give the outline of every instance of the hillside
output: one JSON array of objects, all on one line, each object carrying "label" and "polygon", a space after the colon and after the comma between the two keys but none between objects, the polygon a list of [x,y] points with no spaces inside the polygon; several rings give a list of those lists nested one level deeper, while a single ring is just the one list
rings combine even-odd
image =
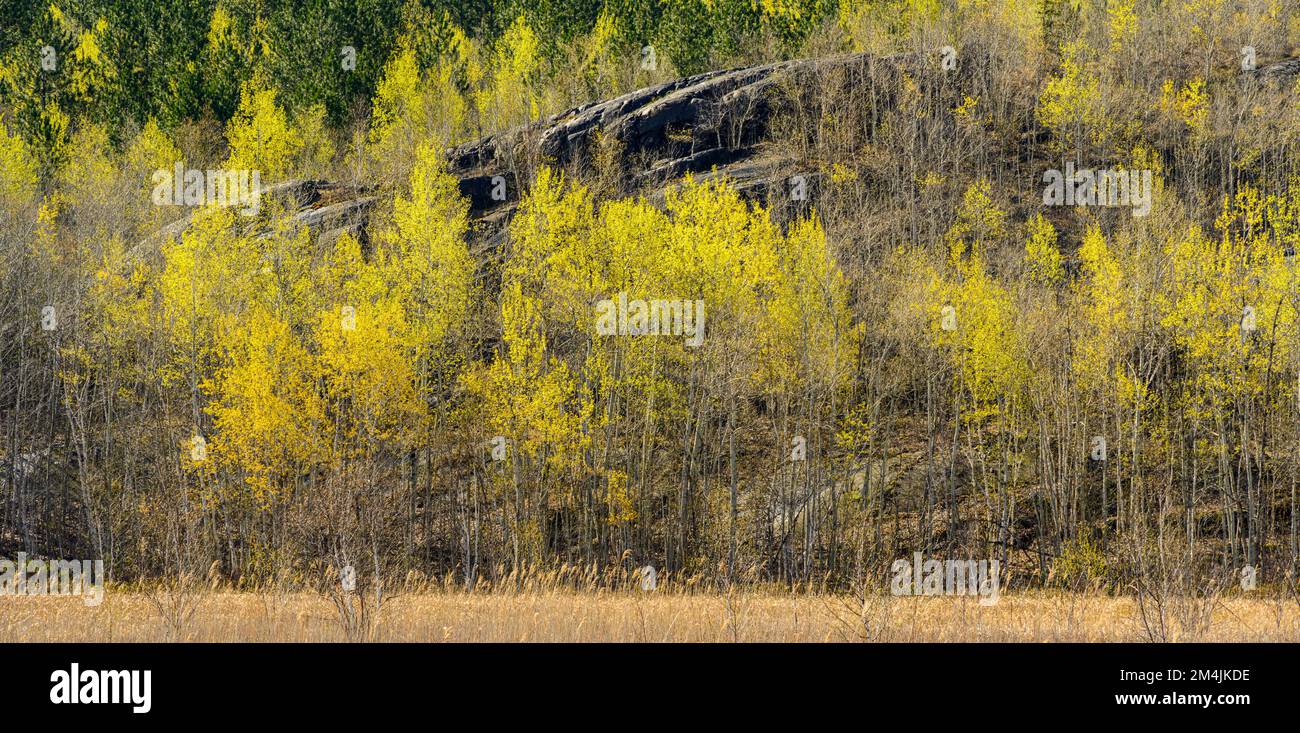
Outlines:
[{"label": "hillside", "polygon": [[[327,60],[298,59],[273,32],[282,9],[201,8],[206,77],[177,72],[170,87],[142,78],[121,40],[129,18],[31,10],[59,32],[58,63],[40,75],[17,55],[0,55],[0,237],[0,554],[102,556],[117,579],[135,582],[209,575],[232,584],[333,588],[341,568],[359,569],[362,589],[448,576],[466,587],[579,566],[604,579],[655,567],[666,585],[737,584],[883,590],[914,556],[999,563],[1009,589],[1092,588],[1144,598],[1224,592],[1246,574],[1279,593],[1294,591],[1300,471],[1300,233],[1298,31],[1282,12],[1189,5],[1168,11],[1042,2],[1031,13],[1005,2],[943,7],[901,2],[806,13],[710,16],[708,49],[692,53],[667,18],[644,43],[637,22],[602,11],[568,35],[523,13],[475,30],[418,2],[380,10],[395,38],[351,49],[365,77],[342,82],[314,72],[334,57],[334,37],[320,36]],[[227,188],[255,173],[263,189],[236,202]],[[182,51],[164,43],[139,52],[173,63]]]}]

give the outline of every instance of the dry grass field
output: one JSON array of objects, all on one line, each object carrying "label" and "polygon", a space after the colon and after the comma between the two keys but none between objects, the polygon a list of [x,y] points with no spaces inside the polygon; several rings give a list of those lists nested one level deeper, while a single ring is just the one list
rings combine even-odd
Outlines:
[{"label": "dry grass field", "polygon": [[1149,611],[1144,625],[1139,605],[1131,598],[1065,593],[1030,593],[1003,596],[995,606],[982,606],[973,598],[913,598],[873,597],[865,605],[846,596],[777,594],[753,591],[731,594],[691,593],[574,592],[557,590],[510,593],[425,592],[394,596],[363,632],[349,634],[336,607],[326,597],[308,593],[249,593],[206,591],[178,599],[140,592],[110,592],[101,605],[91,608],[72,597],[9,597],[0,599],[0,642],[144,642],[167,641],[331,642],[362,638],[385,642],[961,642],[1300,641],[1300,608],[1293,599],[1227,598],[1199,602],[1167,600],[1161,629],[1159,612]]}]

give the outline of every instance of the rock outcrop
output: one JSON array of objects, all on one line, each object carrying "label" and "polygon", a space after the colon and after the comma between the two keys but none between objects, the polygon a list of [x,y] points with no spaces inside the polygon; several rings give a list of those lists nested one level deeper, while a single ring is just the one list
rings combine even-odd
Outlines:
[{"label": "rock outcrop", "polygon": [[[458,178],[461,192],[470,202],[476,250],[495,249],[504,239],[504,231],[518,201],[522,185],[542,163],[581,175],[594,170],[598,159],[607,173],[600,179],[615,190],[599,191],[604,196],[642,195],[661,201],[664,186],[689,173],[703,180],[725,175],[746,198],[762,199],[797,171],[794,160],[775,153],[765,144],[774,114],[796,97],[791,90],[818,86],[828,75],[865,73],[871,63],[896,64],[900,59],[874,59],[860,54],[821,59],[789,61],[701,74],[648,87],[613,98],[576,107],[531,124],[494,134],[447,151],[449,171]],[[364,237],[377,198],[371,189],[327,181],[297,180],[274,185],[266,191],[298,208],[291,220],[330,240],[347,230]],[[148,240],[152,243],[177,235],[190,224],[188,216],[165,227]],[[816,189],[818,175],[810,171],[803,182]]]}]

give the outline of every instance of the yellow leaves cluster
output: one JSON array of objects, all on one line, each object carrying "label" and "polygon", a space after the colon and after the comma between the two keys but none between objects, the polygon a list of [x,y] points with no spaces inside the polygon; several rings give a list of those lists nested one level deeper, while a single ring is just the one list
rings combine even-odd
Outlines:
[{"label": "yellow leaves cluster", "polygon": [[421,127],[420,120],[424,112],[420,75],[414,51],[407,43],[400,43],[395,55],[385,66],[384,73],[377,87],[373,103],[369,139],[372,144],[382,145],[388,142],[397,126],[406,120],[415,127]]},{"label": "yellow leaves cluster", "polygon": [[628,477],[626,473],[618,470],[610,470],[607,477],[608,514],[607,521],[611,526],[635,521],[638,516],[628,490]]},{"label": "yellow leaves cluster", "polygon": [[1076,287],[1076,308],[1081,317],[1077,320],[1072,367],[1084,390],[1095,389],[1108,394],[1114,391],[1113,375],[1117,360],[1127,341],[1132,310],[1125,298],[1125,271],[1120,261],[1112,252],[1098,226],[1093,224],[1086,232],[1078,254],[1082,272]]},{"label": "yellow leaves cluster", "polygon": [[1217,240],[1194,228],[1170,243],[1166,251],[1170,268],[1171,288],[1161,296],[1162,324],[1171,330],[1176,343],[1184,350],[1197,375],[1192,404],[1209,413],[1219,413],[1235,400],[1262,394],[1274,368],[1292,362],[1297,352],[1297,279],[1293,256],[1286,255],[1286,249],[1295,245],[1298,188],[1294,182],[1285,196],[1264,196],[1248,186],[1223,202],[1223,212],[1215,224],[1221,234]]},{"label": "yellow leaves cluster", "polygon": [[91,104],[99,96],[107,91],[107,87],[117,78],[117,70],[112,60],[104,54],[98,40],[108,36],[109,26],[106,18],[100,18],[90,27],[85,27],[61,11],[54,3],[48,7],[49,15],[61,31],[73,40],[73,50],[65,69],[70,81],[69,87],[76,100]]},{"label": "yellow leaves cluster", "polygon": [[1044,218],[1041,213],[1028,222],[1029,237],[1026,243],[1026,273],[1031,280],[1050,287],[1060,282],[1064,275],[1064,271],[1061,254],[1057,246],[1057,233],[1053,225]]},{"label": "yellow leaves cluster", "polygon": [[580,43],[579,49],[582,73],[587,79],[594,98],[608,98],[613,97],[626,90],[621,72],[620,42],[616,18],[608,8],[602,8],[590,35]]},{"label": "yellow leaves cluster", "polygon": [[962,103],[953,109],[954,116],[961,122],[967,124],[979,121],[976,113],[979,107],[980,102],[979,98],[966,95],[963,99]]},{"label": "yellow leaves cluster", "polygon": [[1107,25],[1108,35],[1110,43],[1110,51],[1114,53],[1127,46],[1132,42],[1137,32],[1137,16],[1134,10],[1135,0],[1116,0],[1106,5]]},{"label": "yellow leaves cluster", "polygon": [[848,307],[848,284],[829,253],[825,234],[819,222],[813,219],[795,221],[785,237],[777,239],[777,275],[773,288],[773,296],[767,305],[765,323],[760,332],[763,339],[758,360],[758,382],[772,392],[785,393],[797,390],[809,382],[836,388],[843,386],[851,373],[861,331],[860,325],[855,325]]},{"label": "yellow leaves cluster", "polygon": [[303,145],[299,148],[293,167],[295,174],[309,178],[324,178],[328,176],[335,153],[335,147],[328,124],[325,107],[321,104],[314,104],[300,111],[293,117],[292,126],[298,131]]},{"label": "yellow leaves cluster", "polygon": [[1209,100],[1204,80],[1198,77],[1178,87],[1172,80],[1166,80],[1162,86],[1161,108],[1173,115],[1195,133],[1205,133],[1209,107]]},{"label": "yellow leaves cluster", "polygon": [[109,198],[117,170],[116,162],[109,157],[110,148],[107,131],[98,125],[86,124],[74,135],[69,162],[60,173],[61,188],[73,203],[85,203]]},{"label": "yellow leaves cluster", "polygon": [[[1125,236],[1110,241],[1097,223],[1087,227],[1076,254],[1078,268],[1064,301],[1044,306],[1048,318],[1063,318],[1070,343],[1067,379],[1086,404],[1108,404],[1138,411],[1150,409],[1154,393],[1143,364],[1132,362],[1136,341],[1152,323],[1177,346],[1178,371],[1187,377],[1174,397],[1194,415],[1214,419],[1250,399],[1289,399],[1290,382],[1282,375],[1300,356],[1300,292],[1293,252],[1300,246],[1300,184],[1283,195],[1264,195],[1247,187],[1226,201],[1216,225],[1218,236],[1209,236],[1195,225],[1168,241],[1162,252],[1145,254]],[[930,264],[920,249],[900,251],[899,273],[912,273],[914,297],[902,296],[907,307],[929,321],[929,340],[958,372],[972,400],[968,419],[988,415],[1015,401],[1032,382],[1020,323],[1039,309],[1038,299],[1027,305],[1015,303],[988,270],[976,242],[977,221],[998,221],[985,192],[971,187],[950,231],[947,272]],[[1040,215],[1028,221],[1024,268],[1025,276],[1051,289],[1067,279],[1055,229]],[[1164,269],[1152,283],[1142,279],[1150,266],[1144,257],[1155,258]],[[942,328],[945,306],[954,309],[955,329]]]},{"label": "yellow leaves cluster", "polygon": [[72,55],[75,62],[71,80],[71,87],[74,94],[87,99],[103,90],[117,75],[116,67],[103,55],[96,36],[102,37],[108,35],[108,22],[102,18],[97,21],[92,29],[81,29],[77,34],[77,41]]},{"label": "yellow leaves cluster", "polygon": [[427,144],[417,151],[416,164],[411,173],[409,195],[399,194],[394,201],[393,226],[381,236],[387,246],[376,255],[380,264],[394,269],[387,281],[392,294],[406,303],[411,316],[411,342],[423,344],[438,344],[464,321],[471,304],[474,264],[464,239],[469,225],[468,203],[460,197],[457,180],[447,173],[442,161],[440,148]]},{"label": "yellow leaves cluster", "polygon": [[[400,36],[394,53],[387,63],[373,99],[371,125],[368,135],[369,153],[379,164],[381,175],[404,177],[419,147],[430,144],[444,149],[463,141],[470,135],[466,92],[472,92],[481,83],[483,74],[477,50],[461,30],[444,18],[445,33],[436,38],[426,29],[411,27],[407,35]],[[430,66],[421,67],[422,60]]]},{"label": "yellow leaves cluster", "polygon": [[473,262],[466,247],[467,203],[457,195],[455,179],[446,173],[438,150],[426,146],[414,164],[409,189],[396,195],[393,220],[375,236],[373,251],[364,254],[358,241],[346,232],[326,246],[317,246],[307,230],[276,228],[267,237],[244,234],[233,209],[202,208],[179,242],[168,242],[163,249],[165,264],[156,281],[163,325],[170,335],[177,385],[189,385],[212,424],[208,434],[210,463],[240,478],[255,499],[265,504],[303,475],[387,450],[409,450],[427,437],[438,383],[434,375],[447,359],[455,360],[456,341],[473,299]]},{"label": "yellow leaves cluster", "polygon": [[519,282],[503,285],[501,297],[501,314],[504,348],[503,355],[485,367],[465,375],[465,385],[482,400],[489,432],[507,437],[522,456],[532,459],[543,458],[545,462],[558,468],[572,468],[579,463],[587,438],[581,428],[591,417],[591,404],[579,391],[575,377],[564,362],[546,352],[546,337],[537,303],[525,296]]},{"label": "yellow leaves cluster", "polygon": [[[557,172],[542,169],[511,223],[511,254],[502,271],[501,319],[504,349],[492,364],[466,378],[472,392],[480,396],[493,429],[513,440],[525,456],[542,456],[574,469],[591,433],[601,430],[612,417],[594,407],[626,403],[628,412],[651,422],[679,413],[689,374],[720,374],[730,390],[788,391],[810,382],[829,389],[843,389],[849,378],[860,332],[849,314],[847,289],[818,222],[798,221],[783,235],[765,210],[747,205],[731,186],[719,181],[697,182],[689,178],[667,192],[662,210],[640,199],[596,204],[588,188],[567,184]],[[599,302],[618,299],[621,293],[632,299],[702,302],[705,312],[703,342],[692,348],[684,334],[638,337],[602,335],[597,328]]]},{"label": "yellow leaves cluster", "polygon": [[[980,261],[962,268],[960,280],[948,280],[932,272],[925,305],[931,318],[931,331],[935,344],[942,347],[961,377],[961,384],[971,397],[971,408],[965,415],[968,420],[975,421],[997,413],[1020,397],[1029,376],[1022,335],[1017,327],[1017,312],[1009,293],[988,274]],[[956,330],[942,330],[942,308],[952,306],[956,315]]]},{"label": "yellow leaves cluster", "polygon": [[858,181],[859,178],[856,170],[842,163],[837,162],[830,165],[830,178],[832,183],[836,185],[843,185],[852,183]]},{"label": "yellow leaves cluster", "polygon": [[1058,148],[1067,151],[1080,148],[1086,141],[1101,139],[1104,134],[1107,120],[1101,102],[1099,77],[1086,69],[1084,61],[1085,46],[1081,40],[1063,45],[1060,73],[1049,78],[1040,97],[1037,113],[1040,123],[1050,130]]},{"label": "yellow leaves cluster", "polygon": [[504,129],[538,119],[541,115],[541,98],[538,88],[538,81],[542,68],[541,44],[538,37],[523,17],[519,16],[510,25],[499,40],[490,62],[491,80],[488,85],[475,91],[474,100],[481,120],[485,121],[489,129]]},{"label": "yellow leaves cluster", "polygon": [[209,456],[238,469],[256,498],[265,504],[280,486],[277,480],[319,462],[325,448],[320,442],[331,433],[321,429],[325,424],[325,401],[316,389],[316,364],[305,346],[292,331],[291,325],[271,311],[265,303],[255,303],[221,338],[222,359],[211,377],[200,383],[203,390],[214,399],[206,410],[212,418],[216,439],[209,441]]},{"label": "yellow leaves cluster", "polygon": [[950,259],[955,266],[968,258],[978,258],[982,255],[985,243],[999,240],[1006,234],[1005,213],[995,206],[992,199],[991,183],[986,179],[980,179],[967,188],[957,212],[957,219],[947,233]]},{"label": "yellow leaves cluster", "polygon": [[225,167],[237,170],[258,170],[263,180],[281,177],[289,173],[293,160],[304,144],[300,133],[290,122],[286,113],[276,102],[276,90],[268,85],[259,71],[241,86],[239,106],[227,126],[226,133],[230,154]]},{"label": "yellow leaves cluster", "polygon": [[17,206],[25,206],[33,200],[37,192],[38,172],[36,160],[19,134],[10,134],[2,114],[0,116],[0,196],[4,197],[5,209],[9,210]]}]

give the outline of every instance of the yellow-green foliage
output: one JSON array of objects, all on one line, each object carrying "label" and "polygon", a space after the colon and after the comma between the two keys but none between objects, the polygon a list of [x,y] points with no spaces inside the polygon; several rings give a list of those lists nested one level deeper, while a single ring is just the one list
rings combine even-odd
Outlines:
[{"label": "yellow-green foliage", "polygon": [[1066,44],[1062,49],[1062,58],[1059,72],[1048,79],[1040,98],[1037,113],[1039,121],[1052,132],[1057,149],[1061,152],[1081,150],[1085,144],[1104,139],[1108,126],[1101,98],[1100,83],[1095,71],[1088,69],[1085,60],[1085,45],[1081,40]]},{"label": "yellow-green foliage", "polygon": [[941,10],[940,3],[935,0],[876,0],[869,2],[843,2],[838,4],[837,24],[847,36],[853,51],[886,54],[898,51],[909,46],[914,35],[937,21]]},{"label": "yellow-green foliage", "polygon": [[1126,335],[1128,322],[1133,310],[1125,298],[1125,277],[1119,261],[1112,253],[1098,226],[1092,225],[1086,232],[1078,254],[1082,267],[1081,278],[1077,286],[1078,314],[1073,366],[1084,388],[1100,388],[1110,382],[1116,359],[1122,350]]},{"label": "yellow-green foliage", "polygon": [[216,438],[208,442],[211,456],[222,465],[238,472],[255,499],[268,505],[277,491],[293,477],[323,461],[327,435],[323,401],[316,388],[317,378],[314,359],[281,313],[259,299],[251,302],[238,320],[228,324],[218,343],[222,357],[210,377],[199,384],[211,400],[206,410],[211,417]]},{"label": "yellow-green foliage", "polygon": [[[997,412],[999,401],[1013,401],[1018,398],[1028,377],[1027,365],[1024,359],[1022,336],[1016,327],[1017,314],[1009,293],[988,274],[980,262],[964,268],[957,281],[939,281],[933,291],[935,334],[961,375],[964,388],[969,393],[973,409],[968,418],[972,420]],[[955,332],[938,331],[941,307],[948,303],[956,310],[958,326]]]},{"label": "yellow-green foliage", "polygon": [[1097,543],[1086,534],[1082,534],[1073,540],[1064,544],[1059,555],[1052,564],[1052,577],[1056,582],[1069,587],[1076,587],[1083,584],[1100,582],[1106,580],[1108,569],[1105,557]]},{"label": "yellow-green foliage", "polygon": [[[417,445],[429,428],[436,384],[430,375],[455,355],[455,342],[473,299],[473,264],[466,245],[467,211],[435,148],[421,148],[408,187],[394,199],[392,224],[377,237],[375,250],[364,258],[357,240],[346,233],[320,252],[306,229],[276,229],[269,237],[242,235],[232,209],[203,209],[181,240],[164,245],[165,264],[157,288],[173,350],[167,383],[191,393],[211,421],[209,429],[201,415],[190,415],[197,433],[208,433],[210,464],[190,466],[200,474],[216,470],[234,471],[256,501],[268,504],[311,468],[338,467],[353,459]],[[344,319],[344,306],[354,310],[355,323]]]},{"label": "yellow-green foliage", "polygon": [[404,176],[421,145],[434,145],[445,148],[461,141],[466,132],[467,105],[460,89],[460,83],[470,83],[477,71],[469,42],[458,29],[453,29],[451,52],[439,56],[434,67],[422,73],[413,45],[404,37],[399,39],[398,48],[386,66],[374,98],[369,136],[371,155],[379,162],[382,176]]},{"label": "yellow-green foliage", "polygon": [[[596,204],[586,187],[566,184],[558,173],[543,168],[511,224],[512,257],[504,265],[500,313],[504,348],[491,364],[468,376],[468,386],[483,402],[490,429],[507,437],[523,459],[544,460],[559,470],[605,474],[610,517],[626,519],[632,511],[625,478],[589,461],[589,437],[608,429],[627,429],[608,408],[620,404],[651,433],[684,418],[685,396],[692,373],[726,374],[731,384],[719,397],[754,391],[795,392],[807,384],[834,391],[846,387],[859,333],[848,312],[846,287],[819,224],[801,220],[783,235],[764,210],[745,203],[730,186],[720,182],[696,183],[689,179],[668,192],[663,210],[638,199]],[[602,335],[597,330],[600,300],[617,300],[621,292],[631,299],[701,301],[706,315],[702,343],[693,348],[685,334],[646,337]]]},{"label": "yellow-green foliage", "polygon": [[18,135],[9,133],[4,118],[0,115],[0,195],[4,195],[7,206],[28,204],[36,194],[38,179],[37,164],[24,141]]},{"label": "yellow-green foliage", "polygon": [[405,121],[418,122],[424,111],[420,85],[420,76],[414,50],[405,42],[399,44],[399,49],[386,65],[383,76],[376,90],[371,119],[370,141],[380,145],[391,135],[396,127]]},{"label": "yellow-green foliage", "polygon": [[[919,274],[924,284],[924,302],[919,305],[928,315],[933,344],[943,350],[961,378],[962,390],[970,396],[971,406],[966,418],[975,421],[1011,406],[1021,395],[1028,373],[1021,333],[1016,329],[1017,313],[1009,292],[988,272],[982,252],[988,244],[1005,236],[1005,214],[992,202],[988,183],[980,180],[967,189],[953,226],[948,230],[949,255],[948,274],[940,273],[928,265],[922,266]],[[943,329],[943,310],[950,306],[955,313],[956,329]]]},{"label": "yellow-green foliage", "polygon": [[796,393],[809,382],[837,389],[846,386],[851,375],[861,331],[848,308],[847,284],[828,247],[825,232],[815,218],[796,221],[785,237],[777,238],[777,279],[772,300],[768,304],[764,327],[761,333],[760,382],[776,393]]},{"label": "yellow-green foliage", "polygon": [[69,161],[60,173],[60,186],[72,201],[87,204],[107,198],[110,194],[109,188],[114,182],[118,167],[111,150],[106,129],[96,125],[86,125],[73,136]]},{"label": "yellow-green foliage", "polygon": [[[665,562],[673,574],[700,571],[848,584],[876,574],[871,562],[908,543],[1002,552],[1022,569],[1061,549],[1051,571],[1064,583],[1107,576],[1108,558],[1155,535],[1190,568],[1245,559],[1266,569],[1286,566],[1287,481],[1295,472],[1300,323],[1295,253],[1300,246],[1300,183],[1285,191],[1285,166],[1295,149],[1295,85],[1237,83],[1236,48],[1251,40],[1266,64],[1296,44],[1284,8],[1235,9],[1217,0],[1170,9],[1168,19],[1131,0],[1086,4],[1052,0],[1027,13],[1011,0],[839,2],[839,34],[811,35],[822,0],[670,0],[657,30],[604,6],[591,28],[556,34],[554,13],[524,6],[500,35],[473,38],[414,0],[380,46],[331,37],[359,51],[357,68],[298,77],[302,46],[286,46],[259,2],[212,6],[204,58],[140,72],[109,23],[36,9],[55,36],[0,54],[0,265],[13,302],[1,336],[0,394],[8,403],[0,459],[35,444],[77,449],[68,489],[87,517],[84,537],[153,569],[160,532],[210,532],[189,545],[236,569],[298,562],[338,520],[367,513],[377,554],[399,566],[483,573],[491,562]],[[835,45],[908,55],[846,67],[842,58],[771,83],[770,158],[826,177],[811,211],[755,203],[720,174],[640,187],[643,197],[618,197],[637,172],[684,151],[703,129],[670,124],[663,139],[592,128],[589,149],[568,148],[562,175],[525,134],[474,175],[512,174],[510,201],[474,223],[444,149],[680,72],[792,56],[804,38],[812,55]],[[349,171],[312,206],[376,197],[364,226],[305,231],[273,200],[255,217],[202,206],[170,239],[153,235],[189,210],[151,203],[154,171],[219,164],[224,130],[229,167],[260,170],[262,178],[337,178],[335,145],[348,133]],[[1106,206],[1037,211],[1042,171],[1069,161],[1081,168],[1151,170],[1156,191],[1150,215]],[[619,298],[703,304],[702,332],[641,337],[604,333],[601,308]],[[59,44],[59,74],[34,66],[32,48]],[[945,44],[959,49],[957,75],[937,67]],[[662,69],[640,68],[640,45],[655,44]],[[1104,463],[1088,457],[1093,435],[1111,446]],[[496,435],[506,440],[503,462],[484,455]],[[46,305],[58,308],[56,329],[38,320]],[[138,96],[137,75],[166,87]]]},{"label": "yellow-green foliage", "polygon": [[98,19],[92,28],[80,27],[70,21],[52,4],[50,10],[60,24],[77,38],[72,53],[72,61],[67,68],[70,78],[70,87],[75,99],[88,104],[94,103],[106,95],[110,86],[117,76],[117,69],[112,59],[102,51],[98,40],[108,35],[108,21],[103,18]]},{"label": "yellow-green foliage", "polygon": [[1107,4],[1106,10],[1107,16],[1107,26],[1111,54],[1116,53],[1131,43],[1137,33],[1138,19],[1134,11],[1135,0],[1119,0],[1115,2]]},{"label": "yellow-green foliage", "polygon": [[1209,100],[1203,79],[1196,78],[1176,88],[1174,81],[1166,80],[1161,89],[1161,108],[1183,123],[1195,135],[1205,135],[1209,108]]},{"label": "yellow-green foliage", "polygon": [[[1252,188],[1243,188],[1236,196],[1223,202],[1222,214],[1216,223],[1220,235],[1216,240],[1195,228],[1170,241],[1166,251],[1171,275],[1169,290],[1161,295],[1162,325],[1169,329],[1177,345],[1186,352],[1194,379],[1191,405],[1203,415],[1222,414],[1236,400],[1262,395],[1272,368],[1294,362],[1297,346],[1296,291],[1297,283],[1294,265],[1283,252],[1288,244],[1294,246],[1297,221],[1297,188],[1294,183],[1286,195],[1262,195]],[[1247,307],[1254,310],[1255,331],[1242,328]]]},{"label": "yellow-green foliage", "polygon": [[[381,234],[382,245],[375,257],[401,269],[391,274],[396,294],[407,309],[411,332],[408,336],[411,346],[419,350],[436,348],[461,326],[470,309],[474,268],[466,240],[468,228],[468,203],[459,196],[457,180],[446,172],[440,148],[428,144],[420,148],[409,181],[409,193],[401,193],[395,198],[392,228]],[[421,359],[430,354],[420,353]]]},{"label": "yellow-green foliage", "polygon": [[621,57],[617,36],[616,21],[607,9],[602,9],[590,36],[584,41],[583,56],[583,71],[589,80],[590,88],[598,98],[610,97],[622,91],[620,66],[626,65],[627,59]]},{"label": "yellow-green foliage", "polygon": [[263,180],[278,178],[288,174],[293,160],[303,146],[302,135],[291,125],[286,112],[276,104],[276,89],[267,86],[260,76],[256,76],[241,87],[239,106],[227,127],[226,135],[231,155],[225,164],[228,168],[240,170],[258,170]]},{"label": "yellow-green foliage", "polygon": [[335,146],[328,126],[325,107],[319,104],[308,107],[294,116],[293,127],[299,131],[302,141],[302,146],[298,152],[293,168],[297,174],[309,178],[326,178],[330,172],[330,167],[335,155]]},{"label": "yellow-green foliage", "polygon": [[491,77],[487,85],[476,94],[475,102],[480,118],[489,130],[503,129],[539,118],[542,114],[539,90],[537,86],[542,68],[542,61],[538,38],[523,16],[518,16],[504,33],[492,55],[490,66]]},{"label": "yellow-green foliage", "polygon": [[125,164],[129,176],[140,176],[139,186],[142,192],[147,190],[153,185],[149,176],[158,169],[170,170],[175,162],[184,162],[180,152],[170,137],[160,129],[156,121],[150,119],[127,147],[125,154]]},{"label": "yellow-green foliage", "polygon": [[956,221],[947,233],[950,257],[955,265],[967,259],[980,259],[987,242],[995,242],[1006,234],[1005,213],[995,206],[991,197],[991,183],[986,179],[980,179],[967,188],[963,196]]},{"label": "yellow-green foliage", "polygon": [[1057,246],[1057,233],[1054,227],[1039,213],[1028,224],[1028,238],[1026,244],[1026,273],[1032,280],[1048,286],[1059,283],[1064,274],[1061,254]]}]

